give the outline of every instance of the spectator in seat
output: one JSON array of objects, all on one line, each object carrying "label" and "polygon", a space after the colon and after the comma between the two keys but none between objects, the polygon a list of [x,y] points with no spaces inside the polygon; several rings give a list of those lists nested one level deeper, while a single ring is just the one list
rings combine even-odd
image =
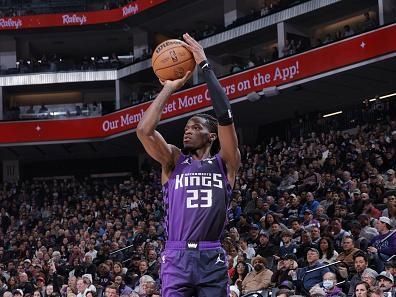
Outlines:
[{"label": "spectator in seat", "polygon": [[367,214],[370,218],[373,218],[378,219],[381,215],[381,211],[378,209],[373,205],[373,201],[370,199],[366,199],[368,200],[364,200],[363,205],[363,214]]},{"label": "spectator in seat", "polygon": [[88,291],[90,291],[94,293],[96,293],[96,288],[93,284],[92,274],[84,274],[82,277],[83,281],[86,283]]},{"label": "spectator in seat", "polygon": [[248,235],[250,228],[250,223],[249,223],[247,215],[242,213],[240,216],[240,219],[238,223],[237,224],[237,230],[240,230],[240,235],[243,236],[248,236]]},{"label": "spectator in seat", "polygon": [[3,296],[4,292],[6,292],[8,289],[6,278],[4,276],[0,275],[0,296]]},{"label": "spectator in seat", "polygon": [[271,281],[271,277],[273,273],[272,271],[266,268],[266,261],[262,256],[257,256],[252,259],[252,263],[254,270],[248,274],[242,282],[242,293],[244,294],[255,291],[268,288]]},{"label": "spectator in seat", "polygon": [[276,252],[276,248],[269,240],[269,236],[267,233],[263,232],[259,234],[259,243],[256,247],[255,249],[256,251],[256,255],[260,255],[261,257],[268,258],[272,258],[273,256]]},{"label": "spectator in seat", "polygon": [[371,227],[369,223],[370,223],[370,217],[366,214],[362,214],[358,216],[358,220],[360,224],[361,228],[361,230],[359,236],[364,238],[370,242],[373,238],[379,234],[376,228]]},{"label": "spectator in seat", "polygon": [[119,295],[117,286],[113,284],[113,285],[106,286],[104,293],[104,296],[102,297],[118,297]]},{"label": "spectator in seat", "polygon": [[380,234],[373,238],[368,249],[368,251],[373,259],[376,265],[377,271],[381,271],[384,270],[384,265],[385,261],[395,254],[396,246],[396,230],[391,230],[392,228],[390,219],[387,217],[380,217],[376,224],[376,228]]},{"label": "spectator in seat", "polygon": [[301,225],[298,217],[290,217],[289,219],[291,227],[293,234],[292,240],[297,244],[300,244],[301,242],[301,237],[304,230]]},{"label": "spectator in seat", "polygon": [[306,209],[303,214],[303,226],[304,230],[311,231],[314,227],[319,228],[320,226],[319,222],[313,217],[313,213],[310,209]]},{"label": "spectator in seat", "polygon": [[316,212],[316,210],[319,205],[319,202],[314,199],[314,196],[312,192],[307,192],[306,199],[307,199],[306,202],[302,207],[301,211],[300,216],[303,217],[306,210],[310,210],[314,215]]},{"label": "spectator in seat", "polygon": [[376,280],[378,273],[374,270],[370,268],[367,268],[363,271],[361,279],[370,285],[371,288],[375,286],[377,281]]},{"label": "spectator in seat", "polygon": [[394,288],[394,277],[391,273],[384,271],[382,271],[377,277],[378,284],[380,288],[384,293],[384,296],[391,296],[391,297],[395,296],[396,290],[396,288]]},{"label": "spectator in seat", "polygon": [[339,218],[334,218],[332,221],[331,225],[333,234],[334,245],[336,250],[340,252],[341,251],[343,250],[342,243],[344,237],[346,236],[350,236],[350,233],[343,229],[342,226],[341,219]]},{"label": "spectator in seat", "polygon": [[148,266],[149,275],[153,276],[154,278],[158,278],[159,273],[160,265],[158,261],[158,257],[156,252],[154,249],[150,249],[148,253],[148,262],[149,268]]},{"label": "spectator in seat", "polygon": [[240,287],[242,283],[242,282],[251,269],[248,264],[242,261],[240,261],[236,266],[236,270],[234,275],[231,279],[231,284],[235,285],[240,289],[241,289]]},{"label": "spectator in seat", "polygon": [[364,20],[362,24],[362,30],[363,32],[368,31],[376,27],[376,21],[372,18],[370,16],[369,12],[365,12],[364,15]]},{"label": "spectator in seat", "polygon": [[155,282],[154,280],[151,276],[147,275],[143,275],[139,280],[139,286],[135,288],[135,290],[139,295],[140,296],[147,296],[148,291],[150,291],[152,287],[153,283],[155,286]]},{"label": "spectator in seat", "polygon": [[349,287],[348,296],[349,297],[353,296],[353,294],[357,284],[358,284],[362,281],[362,277],[363,273],[368,266],[368,258],[366,254],[362,252],[359,252],[354,255],[353,260],[354,258],[354,271],[356,272],[352,277],[350,281]]},{"label": "spectator in seat", "polygon": [[284,217],[288,219],[288,222],[292,223],[291,219],[294,218],[298,217],[301,211],[300,199],[295,194],[291,194],[290,197],[290,202],[286,209],[284,211]]},{"label": "spectator in seat", "polygon": [[395,170],[391,169],[390,169],[386,171],[386,180],[384,186],[385,190],[396,190],[396,183]]},{"label": "spectator in seat", "polygon": [[230,224],[235,225],[240,219],[241,211],[241,207],[240,207],[235,199],[234,198],[231,202],[230,207],[228,210],[228,220]]},{"label": "spectator in seat", "polygon": [[343,37],[347,37],[351,36],[355,34],[354,30],[348,25],[346,25],[344,26]]},{"label": "spectator in seat", "polygon": [[80,277],[77,281],[77,290],[78,292],[77,297],[86,297],[86,293],[89,291],[88,288],[88,283],[81,278]]},{"label": "spectator in seat", "polygon": [[282,230],[280,224],[276,221],[272,223],[270,230],[270,238],[269,236],[270,242],[272,242],[275,246],[279,246],[281,242],[282,234]]},{"label": "spectator in seat", "polygon": [[334,250],[333,240],[328,237],[324,237],[319,240],[319,244],[320,260],[323,263],[331,263],[335,262],[338,256],[338,252]]},{"label": "spectator in seat", "polygon": [[248,244],[255,248],[259,245],[261,241],[259,237],[259,229],[260,229],[258,225],[256,224],[251,224],[250,231],[249,230]]},{"label": "spectator in seat", "polygon": [[297,268],[298,267],[297,262],[297,257],[293,254],[287,254],[279,259],[277,266],[274,273],[271,278],[271,282],[277,284],[275,285],[279,285],[281,284],[285,281],[291,281],[292,279],[290,275],[289,276],[289,272]]},{"label": "spectator in seat", "polygon": [[[359,282],[359,284],[358,282],[354,288],[353,286],[353,290],[354,294],[350,296],[359,297],[368,297],[368,293],[370,288],[368,284],[365,282]],[[348,295],[349,297],[349,294]]]},{"label": "spectator in seat", "polygon": [[391,226],[396,227],[396,197],[395,192],[393,192],[389,191],[385,196],[385,200],[387,207],[387,208],[383,210],[382,215],[382,216],[387,217],[389,218],[391,222]]},{"label": "spectator in seat", "polygon": [[252,258],[256,255],[256,252],[254,248],[248,245],[247,239],[243,237],[242,237],[239,242],[240,244],[239,248],[239,252],[245,255],[246,255],[246,259],[250,262]]},{"label": "spectator in seat", "polygon": [[354,241],[352,237],[350,236],[345,236],[342,241],[342,252],[338,255],[337,260],[338,261],[343,261],[348,267],[350,272],[351,271],[355,271],[355,262],[354,255],[361,250],[355,248]]},{"label": "spectator in seat", "polygon": [[235,275],[236,273],[236,268],[234,266],[234,259],[231,255],[227,255],[228,275],[231,280]]},{"label": "spectator in seat", "polygon": [[[308,266],[296,269],[296,274],[293,278],[293,282],[295,283],[296,287],[300,289],[303,292],[305,292],[316,285],[321,283],[325,274],[331,271],[326,267],[322,267],[325,266],[319,260],[319,251],[315,248],[310,248],[307,252],[306,256],[308,264]],[[312,272],[307,274],[306,272],[313,269],[318,268],[322,268],[323,269],[318,269]],[[293,272],[290,273],[293,275]]]},{"label": "spectator in seat", "polygon": [[34,289],[34,288],[33,284],[29,281],[28,276],[25,272],[21,272],[20,274],[19,272],[19,283],[18,288],[22,290],[24,294],[32,294]]},{"label": "spectator in seat", "polygon": [[15,297],[22,297],[24,296],[24,292],[20,289],[16,289],[12,292],[12,296]]},{"label": "spectator in seat", "polygon": [[281,239],[282,241],[280,245],[279,252],[279,256],[282,257],[283,257],[289,254],[295,254],[297,251],[297,245],[293,242],[292,241],[292,233],[288,230],[284,230],[286,231],[282,231],[281,235]]},{"label": "spectator in seat", "polygon": [[346,297],[346,294],[342,292],[342,289],[337,286],[337,281],[336,274],[332,273],[333,272],[329,272],[325,274],[324,273],[323,279],[322,286],[324,289],[325,293],[325,297]]},{"label": "spectator in seat", "polygon": [[122,275],[117,275],[114,279],[114,283],[118,288],[118,289],[120,296],[126,296],[130,295],[133,291],[133,289],[126,285]]},{"label": "spectator in seat", "polygon": [[310,235],[310,232],[304,230],[301,235],[301,242],[298,247],[296,255],[299,261],[305,261],[306,259],[306,255],[309,249],[313,248],[317,249],[317,245],[313,243]]}]

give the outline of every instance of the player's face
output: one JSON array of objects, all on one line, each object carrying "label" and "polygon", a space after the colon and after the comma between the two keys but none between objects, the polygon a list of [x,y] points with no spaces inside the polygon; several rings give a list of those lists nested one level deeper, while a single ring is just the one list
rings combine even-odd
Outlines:
[{"label": "player's face", "polygon": [[192,117],[187,123],[184,129],[183,143],[185,149],[197,149],[205,147],[207,144],[211,142],[211,135],[212,135],[206,126],[206,120],[202,118],[198,117]]}]

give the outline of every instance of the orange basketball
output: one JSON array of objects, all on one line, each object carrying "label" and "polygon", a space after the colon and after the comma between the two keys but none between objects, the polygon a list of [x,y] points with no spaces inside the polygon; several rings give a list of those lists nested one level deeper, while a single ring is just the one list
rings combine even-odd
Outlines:
[{"label": "orange basketball", "polygon": [[195,67],[196,63],[192,54],[187,48],[183,46],[183,42],[179,40],[175,39],[170,39],[159,44],[154,51],[152,57],[152,67],[154,72],[159,79],[163,81],[168,80],[173,80],[178,79],[183,77],[187,71],[193,71]]}]

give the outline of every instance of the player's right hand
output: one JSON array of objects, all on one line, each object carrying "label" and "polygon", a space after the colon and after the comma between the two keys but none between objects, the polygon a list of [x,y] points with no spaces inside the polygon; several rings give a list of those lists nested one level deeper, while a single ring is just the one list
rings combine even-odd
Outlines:
[{"label": "player's right hand", "polygon": [[197,64],[199,65],[202,61],[207,60],[205,53],[202,46],[192,37],[187,33],[185,33],[184,35],[183,33],[183,38],[185,41],[186,42],[185,47],[187,47],[187,49],[191,51]]}]

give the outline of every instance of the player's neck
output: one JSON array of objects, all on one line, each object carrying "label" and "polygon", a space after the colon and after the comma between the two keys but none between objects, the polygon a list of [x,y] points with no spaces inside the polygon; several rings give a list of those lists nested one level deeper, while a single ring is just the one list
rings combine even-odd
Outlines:
[{"label": "player's neck", "polygon": [[201,160],[212,157],[211,156],[210,151],[210,147],[205,148],[199,149],[198,149],[190,153],[193,159],[197,160]]}]

